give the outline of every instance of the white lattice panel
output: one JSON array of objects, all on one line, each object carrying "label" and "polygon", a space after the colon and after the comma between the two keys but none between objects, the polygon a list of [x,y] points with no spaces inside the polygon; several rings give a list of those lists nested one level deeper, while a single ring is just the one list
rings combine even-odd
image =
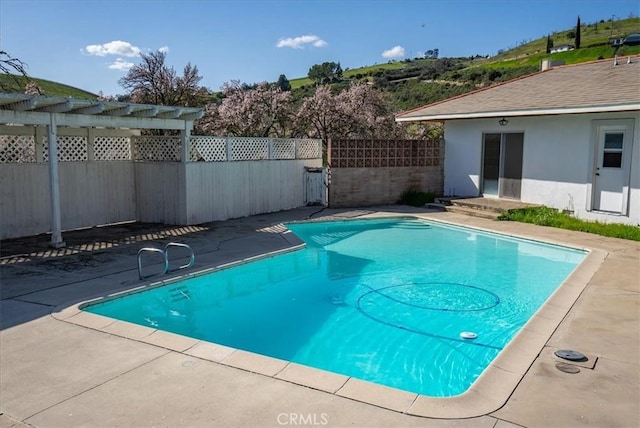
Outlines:
[{"label": "white lattice panel", "polygon": [[145,136],[143,137],[135,137],[133,147],[135,160],[154,161],[181,161],[181,143],[179,137],[153,136]]},{"label": "white lattice panel", "polygon": [[19,135],[0,135],[0,163],[13,163],[36,162],[35,140],[33,136]]},{"label": "white lattice panel", "polygon": [[295,140],[287,139],[274,139],[273,142],[271,156],[272,159],[296,159]]},{"label": "white lattice panel", "polygon": [[232,158],[233,161],[251,160],[257,160],[268,159],[269,151],[269,138],[251,138],[235,137],[230,139]]},{"label": "white lattice panel", "polygon": [[131,160],[131,150],[130,137],[122,136],[96,136],[94,139],[94,160],[100,161]]},{"label": "white lattice panel", "polygon": [[191,137],[190,142],[190,156],[192,161],[200,161],[202,160],[210,162],[215,161],[227,161],[227,151],[226,138],[222,137],[198,136],[196,137]]},{"label": "white lattice panel", "polygon": [[305,159],[322,158],[322,144],[321,140],[298,140],[298,149],[297,158],[301,159]]},{"label": "white lattice panel", "polygon": [[[86,161],[88,158],[87,143],[87,138],[84,136],[61,136],[59,135],[57,139],[58,161],[64,162],[67,161]],[[46,137],[42,139],[44,143],[43,158],[45,162],[49,160],[49,145]]]}]

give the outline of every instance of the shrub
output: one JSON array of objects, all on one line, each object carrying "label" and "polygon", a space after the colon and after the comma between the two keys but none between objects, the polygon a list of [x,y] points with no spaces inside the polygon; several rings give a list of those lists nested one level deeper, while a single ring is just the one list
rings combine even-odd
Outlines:
[{"label": "shrub", "polygon": [[435,194],[428,192],[423,192],[416,189],[410,189],[403,192],[397,204],[419,207],[425,206],[425,204],[434,202],[435,198]]}]

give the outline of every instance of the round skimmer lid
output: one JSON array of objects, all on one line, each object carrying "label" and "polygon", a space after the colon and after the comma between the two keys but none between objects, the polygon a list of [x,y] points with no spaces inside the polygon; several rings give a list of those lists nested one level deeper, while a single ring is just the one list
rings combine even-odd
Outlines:
[{"label": "round skimmer lid", "polygon": [[563,350],[558,350],[554,353],[556,356],[567,360],[574,361],[586,360],[586,356],[583,354],[577,351],[571,350],[567,350],[561,349]]},{"label": "round skimmer lid", "polygon": [[477,333],[468,331],[464,331],[460,333],[460,337],[463,339],[467,339],[472,340],[477,338],[478,337]]}]

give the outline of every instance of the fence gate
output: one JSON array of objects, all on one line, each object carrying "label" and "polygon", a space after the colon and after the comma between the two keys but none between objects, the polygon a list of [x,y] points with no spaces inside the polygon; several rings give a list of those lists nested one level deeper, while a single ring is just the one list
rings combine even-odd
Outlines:
[{"label": "fence gate", "polygon": [[317,205],[326,206],[327,204],[328,187],[327,172],[325,168],[321,168],[305,167],[305,201],[306,205]]}]

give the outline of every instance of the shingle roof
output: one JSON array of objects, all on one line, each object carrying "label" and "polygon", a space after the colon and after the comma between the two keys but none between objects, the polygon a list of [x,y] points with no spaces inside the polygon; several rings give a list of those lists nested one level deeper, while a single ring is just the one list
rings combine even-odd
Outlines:
[{"label": "shingle roof", "polygon": [[617,65],[610,59],[553,68],[475,91],[405,112],[396,116],[396,121],[417,121],[510,116],[521,116],[612,111],[640,111],[640,56],[617,58]]}]

